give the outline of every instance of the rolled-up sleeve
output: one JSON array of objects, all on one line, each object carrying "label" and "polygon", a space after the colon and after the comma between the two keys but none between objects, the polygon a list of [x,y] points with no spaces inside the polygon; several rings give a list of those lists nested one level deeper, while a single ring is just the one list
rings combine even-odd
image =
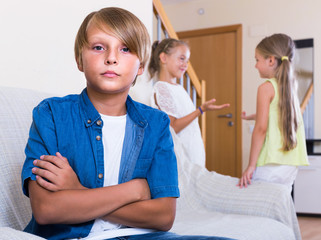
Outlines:
[{"label": "rolled-up sleeve", "polygon": [[35,159],[39,159],[40,155],[54,155],[57,150],[57,140],[53,116],[48,102],[44,101],[34,108],[33,113],[33,121],[30,128],[28,141],[25,149],[25,153],[26,157],[22,170],[21,176],[23,193],[27,196],[29,196],[27,183],[29,179],[36,180],[36,176],[32,172],[32,168],[34,167],[33,162]]},{"label": "rolled-up sleeve", "polygon": [[160,121],[159,134],[157,134],[158,140],[155,150],[153,161],[147,175],[147,179],[149,184],[152,198],[171,197],[179,197],[180,193],[179,194],[178,181],[177,164],[176,157],[174,151],[174,147],[172,138],[169,127],[170,121],[167,115],[163,115],[162,121]]}]

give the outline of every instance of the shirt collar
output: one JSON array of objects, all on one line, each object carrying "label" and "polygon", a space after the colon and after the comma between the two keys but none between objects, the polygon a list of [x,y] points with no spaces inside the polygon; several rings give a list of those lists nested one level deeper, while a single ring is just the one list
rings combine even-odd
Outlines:
[{"label": "shirt collar", "polygon": [[[84,116],[83,116],[85,123],[86,127],[89,127],[95,123],[96,121],[101,119],[100,115],[93,105],[88,96],[87,92],[87,88],[85,88],[80,95],[80,104],[83,110]],[[126,102],[127,112],[129,116],[133,121],[135,123],[144,129],[147,125],[147,121],[143,116],[140,111],[141,108],[138,108],[138,103],[133,100],[130,96],[128,96]]]},{"label": "shirt collar", "polygon": [[127,112],[130,118],[138,125],[143,128],[145,128],[147,125],[147,121],[143,116],[141,113],[141,109],[143,108],[138,108],[139,103],[135,102],[130,96],[128,96],[126,102]]},{"label": "shirt collar", "polygon": [[85,88],[80,95],[80,106],[82,107],[84,115],[83,117],[85,122],[86,127],[89,127],[93,125],[96,121],[100,119],[100,115],[91,102],[89,98],[87,93],[87,89]]}]

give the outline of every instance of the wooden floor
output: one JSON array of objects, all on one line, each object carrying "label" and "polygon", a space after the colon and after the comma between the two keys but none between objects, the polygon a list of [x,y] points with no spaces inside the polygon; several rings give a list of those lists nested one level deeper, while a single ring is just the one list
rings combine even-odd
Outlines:
[{"label": "wooden floor", "polygon": [[300,227],[302,238],[302,240],[320,240],[321,238],[321,216],[298,216],[298,219]]}]

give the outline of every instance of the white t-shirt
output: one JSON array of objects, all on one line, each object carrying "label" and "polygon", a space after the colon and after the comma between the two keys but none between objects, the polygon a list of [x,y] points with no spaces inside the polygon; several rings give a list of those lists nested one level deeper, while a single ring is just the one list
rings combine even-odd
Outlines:
[{"label": "white t-shirt", "polygon": [[[109,116],[101,114],[101,117],[103,122],[102,135],[104,150],[104,187],[107,186],[117,185],[118,183],[120,165],[126,126],[126,115],[120,116]],[[148,229],[133,228],[129,228],[120,224],[117,224],[102,220],[103,219],[96,219],[89,235],[84,239],[105,239],[123,236],[142,234],[147,233],[155,231]]]}]

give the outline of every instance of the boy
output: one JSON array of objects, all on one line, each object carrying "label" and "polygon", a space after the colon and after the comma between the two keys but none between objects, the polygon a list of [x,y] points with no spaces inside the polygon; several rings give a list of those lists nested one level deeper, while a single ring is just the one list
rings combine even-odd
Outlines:
[{"label": "boy", "polygon": [[[175,239],[180,236],[167,232],[171,227],[175,218],[176,198],[179,197],[176,160],[169,128],[169,119],[164,113],[133,101],[128,95],[129,88],[135,81],[137,76],[142,74],[148,57],[150,42],[148,33],[145,27],[136,16],[126,10],[118,8],[104,8],[87,16],[80,27],[75,42],[75,55],[79,70],[84,72],[87,82],[87,88],[79,95],[71,95],[61,98],[44,99],[33,111],[33,120],[26,149],[26,158],[22,172],[23,192],[30,197],[33,216],[25,231],[50,239],[65,239],[89,237],[104,239],[127,236],[122,239]],[[188,237],[185,239],[200,239],[197,237]]]}]

